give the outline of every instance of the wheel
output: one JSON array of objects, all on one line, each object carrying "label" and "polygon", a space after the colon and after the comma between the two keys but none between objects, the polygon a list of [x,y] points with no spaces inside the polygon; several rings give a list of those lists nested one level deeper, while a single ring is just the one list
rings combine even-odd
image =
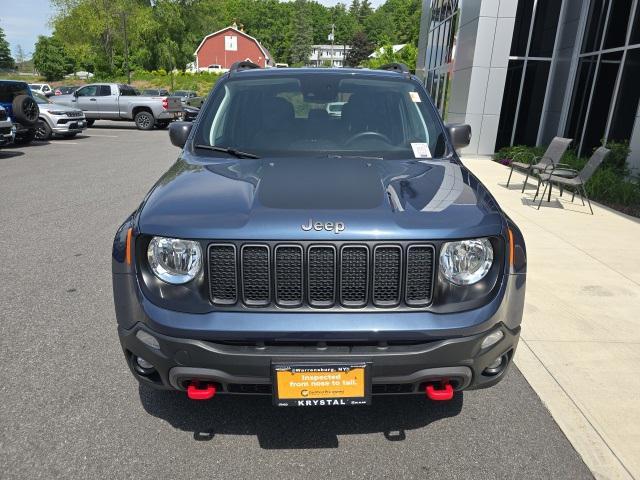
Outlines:
[{"label": "wheel", "polygon": [[165,129],[169,126],[170,122],[171,121],[158,121],[155,126],[159,129]]},{"label": "wheel", "polygon": [[87,128],[88,127],[92,127],[94,125],[95,121],[95,119],[86,119]]},{"label": "wheel", "polygon": [[37,103],[31,96],[25,95],[18,95],[13,99],[12,106],[15,119],[21,124],[27,126],[34,126],[38,122],[39,114],[39,108]]},{"label": "wheel", "polygon": [[155,121],[153,115],[146,111],[141,111],[136,114],[134,120],[136,125],[139,130],[152,130],[154,126]]},{"label": "wheel", "polygon": [[50,127],[46,121],[42,119],[39,119],[36,125],[35,136],[37,140],[45,141],[50,139],[52,135],[52,131]]},{"label": "wheel", "polygon": [[30,143],[35,139],[36,135],[36,129],[31,129],[33,130],[29,130],[26,134],[21,134],[20,136],[16,136],[14,143],[17,145],[26,145]]}]

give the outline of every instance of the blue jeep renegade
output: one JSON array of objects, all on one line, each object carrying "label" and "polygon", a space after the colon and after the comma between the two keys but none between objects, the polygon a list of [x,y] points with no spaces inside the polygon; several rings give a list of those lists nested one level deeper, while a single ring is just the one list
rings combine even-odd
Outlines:
[{"label": "blue jeep renegade", "polygon": [[[163,175],[139,207],[119,228],[113,244],[113,287],[119,337],[130,369],[139,382],[153,387],[185,391],[191,399],[208,399],[217,394],[269,394],[277,406],[368,405],[376,394],[425,394],[433,400],[448,400],[459,390],[492,386],[503,378],[517,347],[525,295],[526,251],[521,233],[478,179],[461,163],[454,149],[468,145],[471,133],[468,125],[444,125],[420,81],[398,63],[379,69],[261,69],[246,61],[235,65],[214,87],[195,123],[175,122],[170,129],[171,142],[183,148],[176,163]],[[337,114],[327,107],[338,103],[343,106]]]}]

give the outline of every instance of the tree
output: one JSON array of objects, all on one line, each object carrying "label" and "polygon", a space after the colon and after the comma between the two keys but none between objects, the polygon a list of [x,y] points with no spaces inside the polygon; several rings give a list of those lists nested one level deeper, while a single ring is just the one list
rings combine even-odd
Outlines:
[{"label": "tree", "polygon": [[19,65],[25,62],[26,58],[26,56],[22,47],[19,43],[16,47],[15,56],[16,63]]},{"label": "tree", "polygon": [[368,59],[368,56],[373,52],[374,48],[373,44],[369,40],[366,34],[362,31],[358,31],[351,40],[351,50],[348,54],[345,62],[347,66],[354,67],[359,66]]},{"label": "tree", "polygon": [[294,21],[290,62],[293,65],[302,65],[307,63],[312,49],[313,35],[313,31],[307,15],[307,0],[295,0],[293,7],[294,13],[291,20]]},{"label": "tree", "polygon": [[66,51],[63,44],[54,36],[49,37],[45,36],[39,36],[35,46],[33,58],[35,69],[49,81],[61,80],[65,74],[70,73],[73,69],[74,65]]},{"label": "tree", "polygon": [[15,68],[15,62],[11,55],[11,52],[9,44],[6,39],[4,31],[0,26],[0,69],[11,69]]}]

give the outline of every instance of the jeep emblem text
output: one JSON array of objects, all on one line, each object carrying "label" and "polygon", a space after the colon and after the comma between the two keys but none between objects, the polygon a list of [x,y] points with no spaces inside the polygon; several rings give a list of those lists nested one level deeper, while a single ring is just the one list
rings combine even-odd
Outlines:
[{"label": "jeep emblem text", "polygon": [[303,224],[301,227],[304,231],[308,231],[312,230],[320,231],[324,230],[328,231],[332,231],[337,234],[345,230],[345,224],[342,222],[315,222],[310,218],[307,225]]}]

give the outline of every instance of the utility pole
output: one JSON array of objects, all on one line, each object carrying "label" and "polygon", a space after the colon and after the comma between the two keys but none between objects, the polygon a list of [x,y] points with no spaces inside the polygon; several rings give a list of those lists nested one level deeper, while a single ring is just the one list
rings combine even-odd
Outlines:
[{"label": "utility pole", "polygon": [[335,31],[335,24],[332,23],[331,28],[331,32],[330,36],[331,42],[331,63],[330,67],[333,68],[334,66],[334,51]]},{"label": "utility pole", "polygon": [[116,14],[122,18],[124,41],[125,66],[127,74],[127,83],[131,85],[131,76],[129,62],[128,42],[127,35],[127,19],[128,13],[123,11],[122,13]]}]

